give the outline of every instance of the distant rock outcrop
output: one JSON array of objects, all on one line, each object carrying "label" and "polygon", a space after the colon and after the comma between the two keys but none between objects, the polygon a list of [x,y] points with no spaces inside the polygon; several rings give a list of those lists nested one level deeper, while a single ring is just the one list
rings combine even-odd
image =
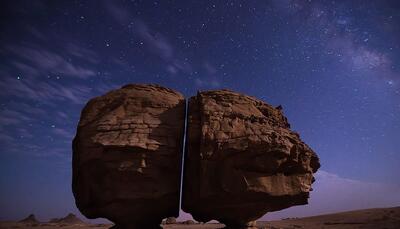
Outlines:
[{"label": "distant rock outcrop", "polygon": [[75,215],[71,213],[68,214],[68,215],[62,218],[58,218],[52,219],[48,222],[51,223],[69,224],[85,224],[85,222],[84,222]]},{"label": "distant rock outcrop", "polygon": [[36,218],[34,214],[30,214],[29,216],[19,221],[20,223],[24,223],[35,224],[39,223],[39,222]]},{"label": "distant rock outcrop", "polygon": [[188,114],[187,147],[185,162],[182,208],[186,212],[191,213],[195,220],[205,222],[215,219],[225,224],[229,228],[255,228],[255,220],[268,212],[280,210],[291,206],[307,204],[311,185],[314,180],[313,175],[320,166],[318,156],[300,138],[298,134],[290,130],[290,126],[282,111],[281,107],[275,108],[255,98],[226,90],[200,92],[189,100]]},{"label": "distant rock outcrop", "polygon": [[173,216],[177,217],[179,213],[179,199],[182,146],[184,130],[185,108],[185,101],[182,95],[170,89],[155,85],[126,85],[120,89],[112,91],[102,96],[90,100],[82,111],[81,117],[73,144],[73,191],[78,208],[88,218],[104,217],[116,223],[115,228],[160,228],[159,224],[163,218]]}]

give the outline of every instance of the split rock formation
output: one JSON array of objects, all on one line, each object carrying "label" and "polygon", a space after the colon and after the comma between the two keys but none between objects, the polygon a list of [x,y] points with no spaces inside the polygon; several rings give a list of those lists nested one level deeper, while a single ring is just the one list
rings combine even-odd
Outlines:
[{"label": "split rock formation", "polygon": [[[313,175],[319,167],[319,159],[312,149],[302,142],[298,134],[290,130],[290,126],[280,107],[275,108],[253,97],[226,90],[200,92],[189,99],[188,106],[185,154],[182,196],[182,210],[192,214],[195,220],[202,222],[217,220],[223,223],[229,228],[255,228],[255,220],[268,212],[280,210],[295,205],[307,204],[311,185],[314,180]],[[146,85],[130,84],[89,101],[82,112],[76,136],[73,142],[73,190],[78,208],[88,218],[104,217],[114,222],[116,228],[158,228],[163,218],[179,216],[179,196],[185,116],[185,100],[181,94],[170,89],[156,85]]]}]

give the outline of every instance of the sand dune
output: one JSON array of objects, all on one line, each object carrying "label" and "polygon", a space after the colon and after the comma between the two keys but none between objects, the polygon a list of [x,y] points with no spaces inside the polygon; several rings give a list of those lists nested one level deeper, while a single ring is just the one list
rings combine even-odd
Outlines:
[{"label": "sand dune", "polygon": [[[295,229],[299,228],[316,229],[325,228],[329,229],[344,228],[352,228],[375,229],[383,228],[390,229],[396,229],[400,228],[400,207],[394,207],[392,208],[381,208],[358,210],[310,217],[289,219],[285,219],[276,221],[263,222],[259,221],[256,225],[260,228],[271,229],[283,228],[281,229]],[[18,222],[12,221],[4,221],[0,223],[0,228],[42,228],[84,229],[91,228],[105,229],[110,227],[112,225],[104,224],[69,223],[66,223]],[[225,225],[214,223],[216,224],[199,224],[189,225],[178,223],[179,224],[163,225],[163,228],[180,228],[195,229],[199,228],[206,229],[223,228]]]}]

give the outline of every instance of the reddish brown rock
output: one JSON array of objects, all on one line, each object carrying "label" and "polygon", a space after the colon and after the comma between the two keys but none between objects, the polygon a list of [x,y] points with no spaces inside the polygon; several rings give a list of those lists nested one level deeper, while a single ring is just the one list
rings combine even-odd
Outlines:
[{"label": "reddish brown rock", "polygon": [[188,123],[184,178],[182,207],[184,211],[191,213],[195,220],[205,222],[215,219],[225,224],[229,228],[255,228],[255,220],[268,212],[280,210],[291,206],[307,204],[311,185],[314,179],[313,175],[319,167],[319,159],[312,149],[302,142],[298,134],[290,130],[290,125],[282,113],[281,107],[275,108],[255,98],[225,90],[200,92],[197,96],[190,98],[188,110]]},{"label": "reddish brown rock", "polygon": [[78,208],[87,218],[106,218],[116,223],[116,228],[159,228],[162,219],[171,216],[177,217],[179,213],[179,195],[182,142],[184,129],[185,101],[182,95],[170,89],[155,85],[126,85],[120,89],[112,91],[104,95],[90,100],[82,112],[73,146],[73,191]]}]

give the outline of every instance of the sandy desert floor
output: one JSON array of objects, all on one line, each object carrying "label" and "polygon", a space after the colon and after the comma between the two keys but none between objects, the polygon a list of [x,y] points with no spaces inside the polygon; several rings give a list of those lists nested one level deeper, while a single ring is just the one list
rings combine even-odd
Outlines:
[{"label": "sandy desert floor", "polygon": [[[280,220],[276,221],[262,222],[261,221],[257,223],[259,228],[270,229],[296,229],[300,228],[315,229],[325,228],[327,229],[346,228],[383,229],[400,229],[400,207],[395,207],[393,208],[381,208],[361,210],[345,212],[302,218]],[[0,228],[36,228],[41,229],[41,228],[84,229],[92,228],[95,229],[105,229],[110,227],[112,225],[104,224],[70,224],[48,223],[40,223],[30,224],[7,221],[0,222]],[[163,225],[163,228],[190,229],[204,229],[223,228],[223,224],[197,224],[193,225],[173,224],[171,225]]]}]

